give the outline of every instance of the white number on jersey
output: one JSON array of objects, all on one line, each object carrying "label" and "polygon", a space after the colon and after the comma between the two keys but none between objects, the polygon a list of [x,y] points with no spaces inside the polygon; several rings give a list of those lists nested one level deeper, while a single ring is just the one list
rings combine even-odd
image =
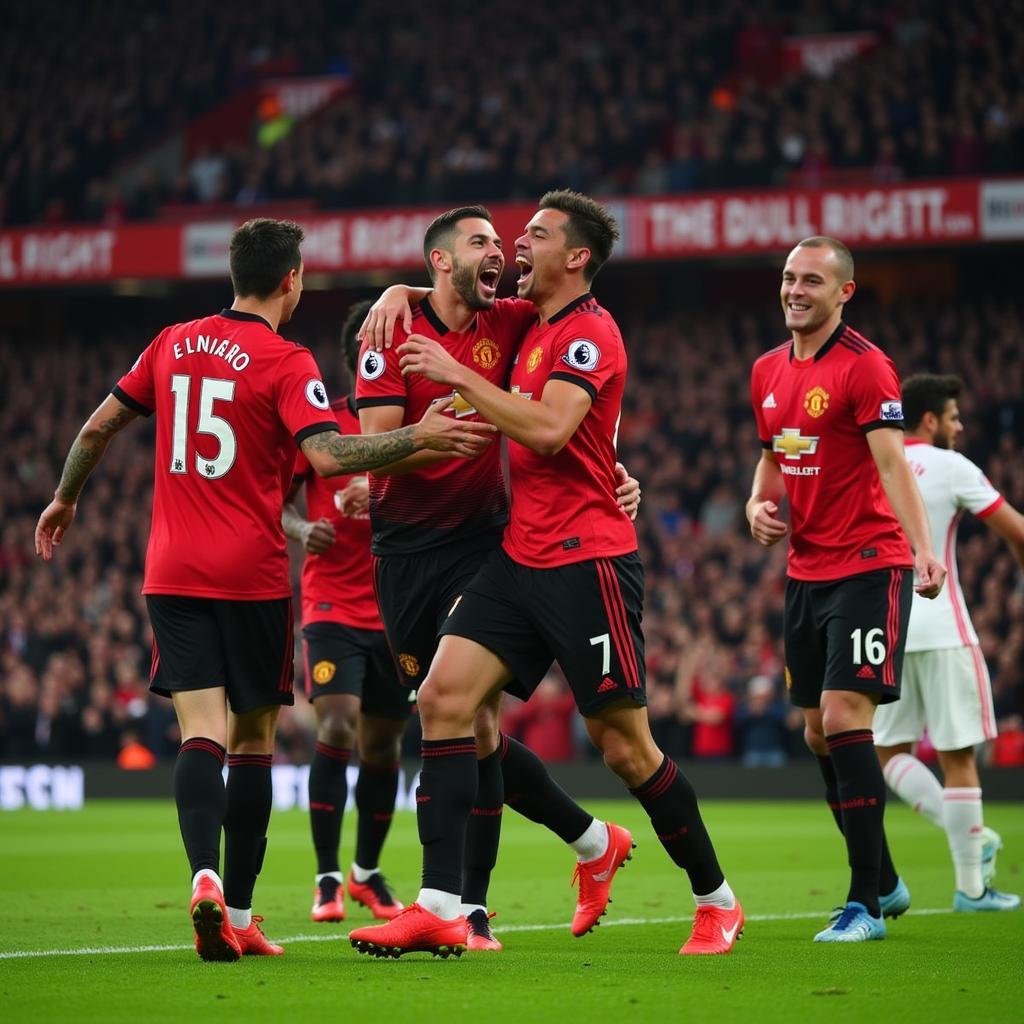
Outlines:
[{"label": "white number on jersey", "polygon": [[874,628],[868,631],[863,637],[863,646],[862,641],[863,631],[860,627],[851,632],[851,638],[853,645],[853,662],[861,665],[865,659],[862,655],[866,654],[867,661],[872,665],[880,665],[885,661],[886,653],[885,645],[881,638],[883,632],[881,628]]},{"label": "white number on jersey", "polygon": [[[233,402],[236,381],[203,377],[201,381],[199,393],[199,411],[197,433],[213,435],[220,444],[216,456],[208,459],[195,452],[195,469],[202,478],[212,480],[222,478],[233,466],[237,451],[236,436],[230,425],[223,417],[215,415],[213,411],[215,401]],[[186,473],[189,409],[192,378],[185,374],[174,374],[171,379],[171,388],[174,398],[174,408],[170,464],[169,471],[173,474]]]}]

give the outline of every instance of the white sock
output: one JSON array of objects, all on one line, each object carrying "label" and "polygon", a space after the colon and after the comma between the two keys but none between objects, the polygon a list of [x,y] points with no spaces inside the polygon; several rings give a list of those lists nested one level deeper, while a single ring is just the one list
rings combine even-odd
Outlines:
[{"label": "white sock", "polygon": [[343,883],[343,874],[339,871],[331,871],[333,872],[320,873],[315,876],[315,882],[318,886],[324,878],[334,878],[339,884]]},{"label": "white sock", "polygon": [[241,909],[230,907],[227,907],[229,921],[233,928],[243,930],[250,926],[252,919],[251,908],[247,909]]},{"label": "white sock", "polygon": [[602,856],[608,848],[609,838],[609,831],[605,823],[595,817],[579,838],[569,844],[576,853],[578,862],[584,862],[594,860]]},{"label": "white sock", "polygon": [[487,912],[485,906],[477,904],[461,904],[461,915],[467,917],[472,913],[479,910],[484,912],[485,916]]},{"label": "white sock", "polygon": [[371,877],[379,872],[379,867],[369,868],[364,868],[353,861],[351,869],[352,876],[357,883],[364,884]]},{"label": "white sock", "polygon": [[201,869],[193,876],[192,883],[192,888],[194,893],[200,881],[204,877],[208,877],[213,880],[222,892],[223,886],[221,879],[217,873],[211,869]]},{"label": "white sock", "polygon": [[983,820],[981,788],[954,788],[945,788],[943,795],[943,820],[954,864],[957,889],[969,897],[976,898],[983,894],[985,888],[982,876]]},{"label": "white sock", "polygon": [[943,792],[942,785],[930,770],[912,754],[901,754],[894,755],[885,766],[884,773],[885,780],[894,793],[915,810],[940,828],[944,828],[943,813]]},{"label": "white sock", "polygon": [[722,884],[715,890],[705,895],[694,894],[694,899],[697,906],[714,906],[726,910],[731,910],[735,908],[735,896],[727,881],[723,879]]},{"label": "white sock", "polygon": [[460,916],[461,904],[461,895],[423,887],[420,891],[416,901],[421,906],[443,919],[452,920]]}]

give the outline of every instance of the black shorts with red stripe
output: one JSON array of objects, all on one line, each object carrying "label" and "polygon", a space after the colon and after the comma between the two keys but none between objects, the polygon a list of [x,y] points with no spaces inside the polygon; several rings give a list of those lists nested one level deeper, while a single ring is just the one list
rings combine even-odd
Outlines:
[{"label": "black shorts with red stripe", "polygon": [[786,578],[784,630],[787,685],[792,703],[800,707],[819,707],[822,690],[845,690],[876,695],[880,704],[899,700],[902,667],[913,594],[912,570],[896,567],[881,569],[832,581],[805,581]]},{"label": "black shorts with red stripe", "polygon": [[556,660],[563,670],[582,714],[589,715],[612,703],[626,699],[646,705],[644,643],[641,627],[645,574],[637,552],[612,558],[589,560],[549,569],[530,568],[515,561],[502,549],[493,551],[441,627],[440,633],[462,636],[490,649],[508,665],[516,679],[505,688],[514,695],[527,700]]},{"label": "black shorts with red stripe", "polygon": [[154,635],[150,690],[168,698],[172,693],[224,687],[231,710],[239,715],[269,705],[294,705],[294,622],[292,598],[250,601],[153,594],[145,596]]}]

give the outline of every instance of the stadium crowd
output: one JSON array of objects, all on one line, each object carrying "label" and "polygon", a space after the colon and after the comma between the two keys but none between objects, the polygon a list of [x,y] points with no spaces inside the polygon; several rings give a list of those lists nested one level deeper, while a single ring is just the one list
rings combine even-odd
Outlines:
[{"label": "stadium crowd", "polygon": [[[482,23],[478,6],[455,0],[442,18],[415,2],[333,4],[301,0],[284,11],[269,4],[150,4],[141,19],[125,0],[101,7],[15,8],[0,44],[0,77],[6,102],[0,110],[0,224],[153,218],[164,204],[249,205],[293,199],[331,208],[531,197],[564,185],[595,194],[642,194],[789,184],[797,187],[1020,171],[1024,165],[1024,90],[1017,69],[1024,65],[1024,29],[1018,0],[936,5],[925,0],[751,4],[746,0],[673,0],[656,8],[610,0],[569,0]],[[352,87],[322,111],[269,139],[238,143],[183,147],[139,170],[149,148],[181,136],[192,121],[263,75],[341,74]],[[792,39],[847,32],[859,57],[810,70],[791,59]]]},{"label": "stadium crowd", "polygon": [[[681,315],[660,318],[620,315],[632,359],[620,436],[620,455],[645,488],[638,525],[647,572],[646,632],[649,699],[657,742],[671,755],[712,759],[741,758],[749,765],[770,766],[803,754],[801,730],[785,702],[781,656],[784,548],[761,549],[750,537],[742,511],[759,448],[748,398],[748,374],[755,357],[780,339],[777,314]],[[138,353],[138,339],[107,337],[97,343],[23,346],[6,337],[0,344],[0,430],[6,438],[0,465],[0,759],[120,758],[122,765],[175,756],[178,737],[170,702],[147,693],[151,635],[140,591],[151,496],[152,426],[144,421],[132,425],[109,449],[58,557],[46,564],[33,558],[32,537],[37,516],[52,495],[60,460],[81,422]],[[858,297],[855,324],[891,354],[902,374],[925,370],[961,373],[967,385],[960,404],[967,428],[963,447],[1017,508],[1024,508],[1024,418],[1024,369],[1019,358],[1024,306],[1009,299],[969,305],[880,307]],[[968,519],[961,531],[961,579],[991,672],[1005,750],[1024,747],[1024,590],[1016,563],[997,537]],[[554,674],[528,706],[509,699],[506,726],[552,761],[576,756],[589,749],[562,683]],[[297,661],[297,706],[282,717],[277,757],[305,762],[313,745],[312,714],[302,695],[302,664]],[[334,394],[344,388],[332,328],[310,333],[300,322],[289,334],[311,344]]]}]

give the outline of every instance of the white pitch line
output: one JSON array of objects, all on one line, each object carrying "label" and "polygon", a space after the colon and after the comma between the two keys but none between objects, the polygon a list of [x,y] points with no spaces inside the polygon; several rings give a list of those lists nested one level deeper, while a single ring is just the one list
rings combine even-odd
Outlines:
[{"label": "white pitch line", "polygon": [[[69,956],[100,955],[127,955],[156,952],[189,951],[195,947],[191,944],[88,947],[83,948],[21,951],[0,951],[0,960]],[[692,915],[651,918],[626,918],[606,920],[601,923],[600,928],[623,926],[643,926],[665,924],[688,923],[693,920]],[[291,943],[344,942],[347,938],[347,933],[336,932],[298,935],[273,940],[284,945]],[[771,922],[822,919],[822,913],[818,911],[786,914],[747,915],[746,922]],[[496,929],[502,934],[561,930],[570,928],[569,922],[545,924],[509,924]],[[907,916],[945,915],[954,912],[949,908],[925,908],[909,911]]]}]

